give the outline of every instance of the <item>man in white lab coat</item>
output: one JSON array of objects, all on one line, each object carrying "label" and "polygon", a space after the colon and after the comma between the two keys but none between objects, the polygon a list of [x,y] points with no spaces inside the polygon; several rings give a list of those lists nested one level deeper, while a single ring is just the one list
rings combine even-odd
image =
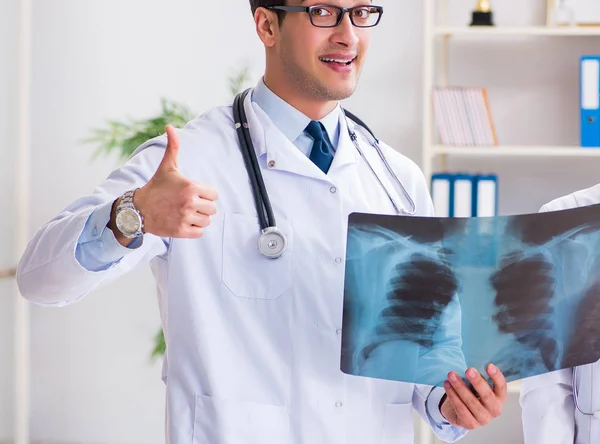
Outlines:
[{"label": "man in white lab coat", "polygon": [[[452,442],[499,415],[506,396],[505,378],[494,365],[488,368],[493,388],[477,372],[466,372],[478,395],[473,395],[456,372],[451,372],[444,389],[344,375],[340,370],[340,357],[347,216],[354,211],[394,215],[392,200],[401,208],[411,210],[411,202],[393,181],[367,135],[346,119],[338,102],[353,94],[366,55],[372,26],[378,24],[383,8],[351,0],[330,0],[333,6],[321,6],[314,0],[250,0],[256,28],[266,52],[266,73],[243,103],[256,156],[279,230],[287,237],[287,250],[276,260],[259,254],[258,241],[261,231],[255,203],[230,106],[213,109],[178,131],[168,125],[167,134],[143,144],[123,167],[113,172],[93,193],[76,201],[38,231],[24,254],[18,268],[18,285],[24,297],[36,303],[57,307],[74,302],[139,265],[149,262],[157,280],[162,321],[168,345],[163,374],[167,387],[167,442],[171,444],[413,443],[413,407],[443,440]],[[382,150],[415,204],[417,216],[432,216],[433,207],[422,173],[414,163],[382,143]],[[362,156],[350,138],[355,132]],[[278,242],[267,242],[268,247],[278,248]]]},{"label": "man in white lab coat", "polygon": [[[525,444],[594,444],[600,442],[600,362],[544,374],[523,380],[520,397]],[[600,184],[553,200],[542,207],[542,212],[563,210],[591,205],[600,204]]]}]

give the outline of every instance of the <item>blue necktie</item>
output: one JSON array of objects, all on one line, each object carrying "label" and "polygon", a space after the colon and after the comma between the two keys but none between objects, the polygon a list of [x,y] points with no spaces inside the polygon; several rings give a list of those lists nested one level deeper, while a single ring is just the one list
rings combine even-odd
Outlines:
[{"label": "blue necktie", "polygon": [[308,125],[305,130],[314,140],[313,146],[309,157],[326,175],[333,160],[333,147],[328,137],[324,126],[319,122],[315,121],[311,121]]}]

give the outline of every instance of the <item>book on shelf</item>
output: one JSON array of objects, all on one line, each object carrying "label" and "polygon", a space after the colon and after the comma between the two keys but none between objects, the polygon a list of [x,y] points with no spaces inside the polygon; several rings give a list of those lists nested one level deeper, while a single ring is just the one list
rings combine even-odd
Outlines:
[{"label": "book on shelf", "polygon": [[451,86],[453,87],[434,87],[433,92],[433,107],[436,131],[441,144],[455,146],[495,146],[499,144],[490,110],[488,97],[485,88]]}]

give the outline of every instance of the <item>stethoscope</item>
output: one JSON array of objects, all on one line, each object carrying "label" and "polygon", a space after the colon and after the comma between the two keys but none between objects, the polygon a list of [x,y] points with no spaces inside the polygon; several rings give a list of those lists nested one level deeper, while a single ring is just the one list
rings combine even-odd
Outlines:
[{"label": "stethoscope", "polygon": [[[270,200],[268,196],[252,141],[244,106],[245,98],[251,89],[247,89],[235,97],[233,105],[233,116],[240,143],[240,148],[249,177],[260,224],[261,234],[258,241],[258,248],[261,254],[270,259],[276,259],[282,256],[287,247],[287,239],[284,233],[278,229]],[[405,196],[411,207],[410,211],[400,209],[365,156],[359,144],[356,133],[347,125],[350,138],[361,156],[365,161],[374,176],[387,195],[397,215],[414,215],[416,211],[416,206],[413,200],[389,164],[379,146],[379,142],[367,125],[347,110],[342,109],[346,118],[350,118],[365,129],[373,139],[372,144],[387,169]]]},{"label": "stethoscope", "polygon": [[592,416],[597,419],[600,419],[600,411],[588,412],[584,412],[580,407],[578,400],[578,396],[577,377],[577,367],[573,368],[572,385],[572,389],[573,393],[574,403],[578,411],[582,414],[588,416]]}]

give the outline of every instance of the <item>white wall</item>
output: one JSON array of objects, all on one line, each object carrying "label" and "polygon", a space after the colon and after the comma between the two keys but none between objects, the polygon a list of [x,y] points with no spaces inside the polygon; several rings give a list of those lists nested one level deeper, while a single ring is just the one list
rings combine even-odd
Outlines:
[{"label": "white wall", "polygon": [[[34,4],[32,233],[78,196],[91,190],[118,162],[116,158],[90,161],[93,148],[79,142],[108,119],[147,116],[157,111],[161,96],[183,101],[198,112],[230,100],[226,78],[240,62],[251,61],[256,80],[263,66],[263,53],[254,32],[247,0],[218,0],[220,14],[200,0],[106,0],[99,2],[76,0],[35,0]],[[32,438],[52,442],[147,444],[163,442],[163,390],[159,363],[148,362],[153,338],[159,323],[153,281],[145,267],[67,309],[32,308]],[[540,38],[501,40],[490,42],[458,40],[451,44],[453,83],[477,83],[488,87],[500,138],[505,143],[577,143],[577,58],[581,51],[594,49],[594,40],[585,38],[559,39]],[[420,163],[422,51],[422,10],[416,0],[381,0],[386,9],[383,22],[375,32],[370,59],[357,94],[346,105],[364,119],[389,143]],[[548,199],[595,183],[597,166],[592,160],[572,161],[567,171],[564,161],[521,160],[517,166],[507,160],[494,164],[501,181],[501,213],[534,212]],[[2,297],[0,311],[0,441],[10,434],[11,405],[4,393],[10,385],[11,355],[10,304]],[[505,0],[493,2],[498,24],[542,23],[544,15],[541,1]],[[11,118],[4,99],[0,101],[0,202],[5,209],[10,206],[10,145],[8,138]],[[518,406],[514,396],[502,421],[466,439],[468,443],[508,426],[517,434],[520,426]],[[0,56],[6,61],[11,52],[9,16],[0,13]],[[465,23],[475,2],[471,0],[451,0],[457,22]],[[10,246],[10,221],[0,217],[0,265],[4,258],[4,246]],[[5,69],[0,69],[0,99],[11,90]],[[491,160],[466,162],[465,170],[491,169]],[[15,8],[18,0],[2,0]]]},{"label": "white wall", "polygon": [[[13,167],[15,159],[13,148],[15,140],[12,128],[16,123],[13,113],[16,98],[14,94],[16,75],[16,33],[17,3],[9,0],[0,0],[0,269],[13,265],[14,259],[14,245],[11,234],[14,228],[13,218],[11,218],[11,211],[14,206],[13,179]],[[15,297],[15,285],[9,279],[0,280],[0,442],[7,440],[12,436],[13,411],[13,398],[12,389],[13,367],[12,361],[13,347],[13,306],[12,301]]]}]

